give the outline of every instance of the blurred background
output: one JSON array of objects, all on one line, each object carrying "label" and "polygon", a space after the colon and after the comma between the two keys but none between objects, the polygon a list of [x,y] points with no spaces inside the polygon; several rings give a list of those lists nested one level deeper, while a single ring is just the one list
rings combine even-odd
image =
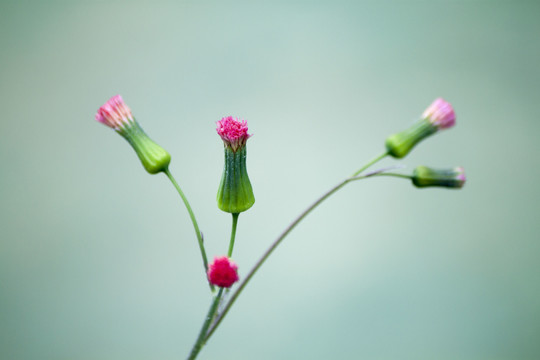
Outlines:
[{"label": "blurred background", "polygon": [[226,254],[231,218],[216,207],[215,198],[223,164],[223,144],[215,132],[215,122],[227,114],[247,119],[253,136],[248,143],[248,168],[257,201],[253,208],[240,216],[234,259],[243,277],[267,247],[294,218],[318,196],[382,151],[386,136],[408,127],[437,96],[450,100],[457,112],[457,127],[427,139],[402,161],[385,159],[378,166],[406,165],[405,174],[420,164],[436,167],[464,166],[469,180],[463,190],[417,189],[404,179],[380,178],[352,183],[327,201],[293,231],[251,282],[200,355],[202,359],[540,359],[539,169],[540,33],[540,2],[531,1],[382,1],[147,1],[3,1],[0,5],[0,164],[0,359],[185,359],[211,302],[194,233],[184,205],[164,175],[147,175],[132,150],[120,136],[94,120],[95,111],[113,95],[121,93],[146,132],[173,155],[171,168],[192,204],[206,240],[209,257]]}]

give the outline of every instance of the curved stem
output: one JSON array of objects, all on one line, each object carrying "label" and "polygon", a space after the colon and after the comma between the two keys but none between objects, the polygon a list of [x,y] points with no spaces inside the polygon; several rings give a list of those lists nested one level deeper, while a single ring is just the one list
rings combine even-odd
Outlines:
[{"label": "curved stem", "polygon": [[208,332],[205,341],[208,340],[224,318],[235,301],[252,277],[281,242],[296,226],[303,219],[314,209],[327,198],[352,180],[351,178],[347,178],[335,186],[324,194],[298,216],[282,233],[271,245],[257,262],[237,288],[225,306]]},{"label": "curved stem", "polygon": [[235,241],[236,231],[239,214],[240,213],[233,213],[232,216],[232,224],[231,235],[228,252],[228,257],[230,258],[232,255],[233,250]]},{"label": "curved stem", "polygon": [[364,179],[369,177],[380,176],[388,176],[393,177],[404,178],[410,180],[414,177],[412,175],[408,175],[396,173],[393,173],[378,171],[363,175],[365,176],[359,176],[350,178],[351,181]]},{"label": "curved stem", "polygon": [[218,307],[224,288],[220,288],[213,301],[210,307],[207,315],[204,322],[197,339],[187,360],[192,360],[196,358],[206,341],[206,335],[209,327],[214,317]]},{"label": "curved stem", "polygon": [[279,236],[270,246],[249,272],[234,292],[229,300],[210,328],[206,336],[205,341],[208,340],[217,328],[232,306],[247,284],[257,271],[286,236],[312,211],[320,204],[329,197],[350,182],[356,180],[364,179],[370,177],[384,174],[376,171],[362,176],[357,176],[358,173],[363,171],[383,158],[388,154],[384,153],[373,160],[363,167],[352,176],[343,180],[325,193],[301,213]]},{"label": "curved stem", "polygon": [[369,162],[354,173],[350,176],[353,177],[354,177],[358,175],[365,170],[377,162],[381,160],[388,155],[388,151],[385,151],[385,152],[376,157]]},{"label": "curved stem", "polygon": [[[191,207],[186,197],[182,191],[180,187],[171,173],[168,168],[164,172],[176,189],[182,199],[191,219],[197,238],[202,258],[205,272],[205,277],[208,270],[208,262],[201,231],[199,229],[195,216]],[[213,285],[209,283],[210,288],[213,292],[215,288]]]},{"label": "curved stem", "polygon": [[410,175],[401,174],[397,173],[377,173],[379,174],[374,174],[374,176],[387,176],[394,177],[403,178],[411,180],[414,177]]}]

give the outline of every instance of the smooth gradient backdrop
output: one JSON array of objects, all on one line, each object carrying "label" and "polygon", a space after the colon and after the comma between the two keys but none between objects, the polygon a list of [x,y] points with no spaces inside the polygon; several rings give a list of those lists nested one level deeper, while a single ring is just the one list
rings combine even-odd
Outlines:
[{"label": "smooth gradient backdrop", "polygon": [[215,122],[227,114],[247,119],[253,137],[248,141],[248,168],[257,201],[252,209],[240,216],[234,259],[238,262],[241,278],[290,221],[318,196],[383,150],[385,137],[409,126],[435,98],[441,96],[455,105],[457,126],[427,139],[402,161],[384,160],[379,166],[406,165],[405,174],[419,164],[437,167],[465,166],[468,180],[463,190],[417,189],[404,179],[380,178],[352,183],[326,202],[294,230],[255,277],[200,355],[200,359],[487,359],[540,359],[540,239],[539,206],[540,2],[529,1],[112,1],[0,1],[0,358],[8,360],[92,360],[185,359],[211,302],[194,234],[184,206],[164,175],[147,175],[132,150],[120,136],[94,120],[95,111],[111,96],[120,92],[147,133],[172,154],[171,168],[191,202],[204,233],[209,257],[226,253],[231,217],[217,208],[215,198],[223,164],[222,142],[215,132]]}]

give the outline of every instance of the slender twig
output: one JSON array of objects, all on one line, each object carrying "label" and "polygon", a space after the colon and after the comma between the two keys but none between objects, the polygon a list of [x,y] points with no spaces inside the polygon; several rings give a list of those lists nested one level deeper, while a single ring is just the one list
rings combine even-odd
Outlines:
[{"label": "slender twig", "polygon": [[357,175],[385,157],[388,154],[385,152],[374,159],[364,166],[350,177],[343,180],[321,196],[297,217],[278,237],[270,246],[261,257],[239,285],[231,296],[229,300],[210,328],[205,339],[207,341],[219,325],[245,287],[257,271],[281,242],[307,215],[326,199],[351,181],[373,176],[375,174],[360,176]]},{"label": "slender twig", "polygon": [[209,330],[205,340],[208,340],[226,315],[237,298],[250,280],[270,255],[281,242],[296,226],[304,218],[314,209],[327,198],[348,183],[352,179],[347,178],[335,186],[324,194],[298,216],[282,233],[270,246],[249,272],[232,295],[220,314],[219,314],[214,323]]},{"label": "slender twig", "polygon": [[[407,167],[403,165],[393,165],[395,166],[391,166],[383,168],[366,173],[364,176],[359,178],[360,179],[367,177],[378,175],[382,173],[386,173],[391,170],[401,169]],[[356,177],[351,178],[354,180],[355,178]]]},{"label": "slender twig", "polygon": [[385,176],[396,177],[409,179],[409,180],[413,178],[411,175],[408,175],[396,173],[392,173],[384,172],[386,173],[382,173],[374,174],[374,176]]},{"label": "slender twig", "polygon": [[355,177],[364,171],[371,166],[384,158],[388,155],[388,152],[386,150],[385,152],[379,155],[370,161],[354,173],[350,176],[353,177]]},{"label": "slender twig", "polygon": [[[191,219],[197,238],[204,266],[205,276],[208,270],[208,262],[205,249],[204,247],[204,243],[202,234],[200,230],[193,211],[186,197],[182,191],[180,187],[171,173],[168,168],[164,172],[176,189],[182,199]],[[216,289],[210,282],[209,285],[212,292]]]},{"label": "slender twig", "polygon": [[392,166],[384,168],[383,168],[367,173],[362,176],[358,176],[352,177],[350,179],[351,181],[356,180],[364,179],[369,177],[378,176],[388,176],[412,179],[412,176],[398,173],[391,173],[387,171],[404,168],[406,166],[402,165],[394,165],[396,166]]},{"label": "slender twig", "polygon": [[236,231],[239,214],[240,213],[233,213],[232,216],[232,222],[231,235],[228,252],[228,257],[231,257],[232,255],[233,250],[235,241]]}]

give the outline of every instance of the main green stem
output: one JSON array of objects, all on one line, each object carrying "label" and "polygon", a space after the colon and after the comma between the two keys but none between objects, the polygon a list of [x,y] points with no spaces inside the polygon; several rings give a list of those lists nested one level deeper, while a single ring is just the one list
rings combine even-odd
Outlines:
[{"label": "main green stem", "polygon": [[215,296],[213,301],[210,307],[196,342],[193,347],[191,352],[187,360],[193,360],[195,359],[205,343],[207,339],[206,336],[208,329],[214,317],[219,305],[220,301],[224,288],[220,288],[218,292]]},{"label": "main green stem", "polygon": [[233,213],[232,216],[232,222],[231,235],[228,252],[228,256],[229,258],[232,256],[235,240],[237,224],[238,221],[239,213]]},{"label": "main green stem", "polygon": [[[214,298],[204,322],[195,345],[193,347],[188,360],[192,360],[196,358],[198,354],[206,342],[208,330],[212,322],[215,318],[224,289],[225,288],[220,288],[218,294]],[[232,256],[234,246],[239,213],[232,213],[232,222],[231,235],[228,252],[228,257]]]},{"label": "main green stem", "polygon": [[290,232],[312,211],[320,204],[330,196],[350,182],[356,180],[357,180],[374,175],[358,176],[357,175],[388,155],[385,152],[372,160],[356,172],[350,177],[342,181],[325,193],[298,216],[281,234],[270,246],[239,285],[209,330],[207,335],[205,341],[209,339],[219,325],[243,290],[250,280],[275,249]]},{"label": "main green stem", "polygon": [[[199,229],[194,213],[186,197],[180,187],[171,173],[168,168],[164,172],[172,183],[178,192],[183,201],[191,219],[197,238],[204,266],[205,276],[208,270],[208,262],[206,252],[204,246],[202,234]],[[213,292],[215,289],[215,287],[209,283],[210,288]]]}]

